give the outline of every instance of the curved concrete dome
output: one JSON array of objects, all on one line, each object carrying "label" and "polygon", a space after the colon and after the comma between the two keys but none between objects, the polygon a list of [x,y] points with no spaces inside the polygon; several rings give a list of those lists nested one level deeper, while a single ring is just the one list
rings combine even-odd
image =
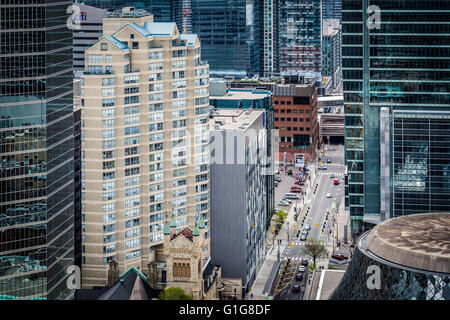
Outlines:
[{"label": "curved concrete dome", "polygon": [[369,233],[365,243],[367,250],[379,257],[388,261],[409,267],[433,272],[450,274],[450,213],[431,213],[427,214],[418,214],[394,218],[386,221],[374,227]]}]

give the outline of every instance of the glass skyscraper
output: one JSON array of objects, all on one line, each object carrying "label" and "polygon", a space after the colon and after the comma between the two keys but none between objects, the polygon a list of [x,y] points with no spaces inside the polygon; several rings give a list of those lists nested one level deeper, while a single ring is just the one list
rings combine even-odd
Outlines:
[{"label": "glass skyscraper", "polygon": [[423,212],[450,211],[450,118],[450,49],[447,45],[450,41],[450,2],[445,0],[424,1],[402,0],[393,1],[381,0],[342,0],[343,38],[343,68],[345,112],[345,154],[348,171],[346,179],[346,204],[350,210],[352,235],[356,235],[377,223],[391,217]]},{"label": "glass skyscraper", "polygon": [[66,25],[68,17],[66,11],[73,1],[39,0],[1,0],[0,6],[0,197],[0,299],[70,299],[74,292],[66,287],[67,267],[73,264],[74,188],[73,178],[74,174],[73,131],[72,33]]},{"label": "glass skyscraper", "polygon": [[281,0],[279,6],[279,32],[280,68],[281,74],[300,73],[321,72],[321,62],[322,54],[321,50],[322,34],[321,0]]},{"label": "glass skyscraper", "polygon": [[245,76],[247,72],[247,58],[246,49],[247,45],[246,18],[246,0],[191,0],[192,14],[192,32],[198,35],[200,39],[202,47],[202,58],[208,61],[211,75],[226,75]]}]

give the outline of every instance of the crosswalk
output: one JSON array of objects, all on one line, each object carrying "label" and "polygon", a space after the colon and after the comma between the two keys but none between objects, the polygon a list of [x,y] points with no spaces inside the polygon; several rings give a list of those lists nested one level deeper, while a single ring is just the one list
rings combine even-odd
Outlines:
[{"label": "crosswalk", "polygon": [[339,166],[344,166],[344,164],[342,163],[323,163],[322,165],[326,167]]},{"label": "crosswalk", "polygon": [[331,172],[318,172],[317,175],[332,175],[339,176],[343,176],[346,174],[343,172],[337,172],[339,173]]}]

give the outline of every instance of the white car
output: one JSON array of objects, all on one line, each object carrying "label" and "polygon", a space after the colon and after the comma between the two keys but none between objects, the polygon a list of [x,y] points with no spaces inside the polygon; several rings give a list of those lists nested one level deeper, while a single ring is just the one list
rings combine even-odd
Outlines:
[{"label": "white car", "polygon": [[306,224],[304,227],[305,230],[310,230],[311,228],[310,224]]},{"label": "white car", "polygon": [[332,196],[331,193],[327,193],[326,197],[329,198],[333,197]]}]

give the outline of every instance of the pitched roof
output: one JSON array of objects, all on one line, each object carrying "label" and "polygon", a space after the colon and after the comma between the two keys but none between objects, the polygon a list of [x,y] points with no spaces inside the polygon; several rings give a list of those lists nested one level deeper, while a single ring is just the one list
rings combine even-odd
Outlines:
[{"label": "pitched roof", "polygon": [[118,39],[111,35],[104,38],[105,39],[107,40],[118,48],[123,51],[129,50],[129,47],[122,42],[118,40]]}]

